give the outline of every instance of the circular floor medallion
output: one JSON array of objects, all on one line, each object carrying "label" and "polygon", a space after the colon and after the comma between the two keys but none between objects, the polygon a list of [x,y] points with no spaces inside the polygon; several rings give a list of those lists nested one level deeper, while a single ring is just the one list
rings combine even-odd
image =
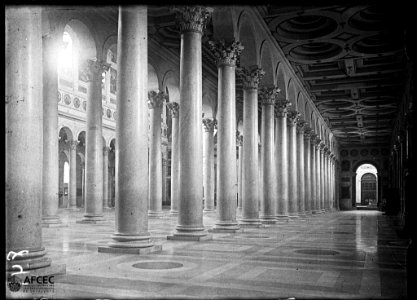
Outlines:
[{"label": "circular floor medallion", "polygon": [[183,267],[183,264],[177,262],[163,261],[153,261],[151,262],[141,262],[131,265],[134,267],[140,269],[148,269],[156,270],[169,269],[173,269]]},{"label": "circular floor medallion", "polygon": [[302,249],[300,250],[295,250],[294,252],[303,254],[316,255],[336,255],[340,253],[338,251],[322,249]]}]

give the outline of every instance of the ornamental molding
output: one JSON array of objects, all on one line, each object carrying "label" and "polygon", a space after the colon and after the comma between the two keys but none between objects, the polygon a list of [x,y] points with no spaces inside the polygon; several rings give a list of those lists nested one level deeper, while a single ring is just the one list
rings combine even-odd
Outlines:
[{"label": "ornamental molding", "polygon": [[171,118],[178,118],[179,114],[179,104],[176,102],[168,102],[166,105],[169,110],[169,111],[171,114]]},{"label": "ornamental molding", "polygon": [[175,12],[176,18],[176,22],[179,27],[181,34],[188,32],[194,32],[202,34],[207,25],[208,22],[214,9],[212,8],[200,6],[174,6],[171,10]]},{"label": "ornamental molding", "polygon": [[268,87],[264,86],[260,88],[258,92],[258,97],[260,98],[262,105],[275,105],[275,104],[278,100],[278,94],[279,94],[281,90],[277,87],[273,86],[274,87]]},{"label": "ornamental molding", "polygon": [[240,77],[241,75],[243,82],[243,89],[258,89],[260,81],[261,81],[265,73],[265,71],[257,66],[256,65],[248,68],[242,67],[237,68],[237,72]]},{"label": "ornamental molding", "polygon": [[168,95],[164,92],[160,91],[149,91],[148,94],[148,108],[150,109],[161,108],[164,102],[168,99]]},{"label": "ornamental molding", "polygon": [[228,66],[235,67],[236,63],[239,59],[241,53],[244,48],[242,44],[238,41],[235,41],[227,43],[223,40],[218,41],[209,41],[208,43],[211,51],[215,57],[215,60],[217,67],[224,66]]}]

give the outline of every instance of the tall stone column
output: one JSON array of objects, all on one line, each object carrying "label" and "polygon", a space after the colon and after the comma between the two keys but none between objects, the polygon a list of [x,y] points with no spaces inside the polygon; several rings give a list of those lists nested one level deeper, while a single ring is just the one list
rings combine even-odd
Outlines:
[{"label": "tall stone column", "polygon": [[287,119],[288,137],[288,162],[289,160],[288,169],[288,213],[290,218],[295,218],[299,217],[298,208],[298,197],[297,182],[298,178],[297,173],[297,164],[296,125],[299,115],[299,113],[295,111],[289,111]]},{"label": "tall stone column", "polygon": [[290,101],[285,99],[277,100],[277,113],[276,117],[275,140],[275,162],[277,183],[276,186],[277,203],[276,210],[276,216],[277,220],[288,220],[288,149],[287,126],[287,110],[291,105]]},{"label": "tall stone column", "polygon": [[202,55],[201,42],[203,31],[212,10],[210,9],[198,6],[190,7],[174,7],[178,22],[180,26],[181,38],[180,67],[180,96],[181,102],[179,116],[179,162],[180,196],[178,221],[175,232],[167,239],[190,240],[199,240],[211,238],[208,234],[203,225],[203,210],[202,206],[203,192],[203,185],[202,171],[203,167],[202,154],[202,132],[201,128],[202,118]]},{"label": "tall stone column", "polygon": [[77,209],[76,202],[76,152],[77,146],[79,142],[75,140],[69,140],[67,142],[69,146],[70,153],[69,170],[69,208],[74,210]]},{"label": "tall stone column", "polygon": [[321,163],[321,155],[320,153],[321,141],[317,136],[316,141],[316,213],[320,214],[321,212],[322,214],[321,205],[321,167],[320,169]]},{"label": "tall stone column", "polygon": [[325,155],[325,206],[325,210],[328,211],[330,210],[330,188],[329,181],[330,175],[329,162],[329,158],[330,152],[328,148],[327,150],[324,155]]},{"label": "tall stone column", "polygon": [[108,172],[109,174],[108,165],[108,156],[110,149],[109,147],[103,147],[103,206],[104,208],[108,208],[110,207],[109,202],[109,187],[108,183],[109,179]]},{"label": "tall stone column", "polygon": [[334,173],[333,162],[334,154],[332,153],[330,153],[329,161],[330,179],[329,177],[330,191],[330,202],[329,200],[330,206],[330,210],[333,211],[334,211],[334,192],[333,183]]},{"label": "tall stone column", "polygon": [[148,93],[147,88],[148,66],[147,6],[125,7],[119,7],[118,26],[117,60],[118,64],[117,93],[116,146],[115,162],[116,171],[115,232],[112,236],[113,241],[106,246],[99,247],[98,252],[113,252],[138,254],[147,253],[161,249],[161,245],[155,247],[148,231],[148,182],[149,178],[148,159],[148,112],[147,105]]},{"label": "tall stone column", "polygon": [[258,141],[258,89],[259,83],[265,72],[256,66],[249,69],[243,68],[239,70],[243,80],[243,133],[244,137],[243,142],[243,161],[244,161],[242,173],[242,217],[239,224],[246,226],[260,226],[261,224],[259,217],[259,180]]},{"label": "tall stone column", "polygon": [[59,150],[58,138],[58,104],[57,100],[58,86],[57,61],[57,53],[56,49],[58,45],[58,37],[56,33],[51,33],[43,37],[43,176],[42,218],[42,226],[49,226],[49,224],[58,224],[62,222],[57,214],[58,209],[59,177],[59,158],[58,154]]},{"label": "tall stone column", "polygon": [[83,72],[84,79],[87,83],[87,111],[86,146],[86,188],[85,192],[86,196],[85,211],[84,218],[76,223],[84,223],[93,224],[104,221],[103,212],[103,149],[102,126],[102,90],[101,85],[102,77],[102,73],[110,68],[108,64],[98,60],[96,61],[88,60]]},{"label": "tall stone column", "polygon": [[296,144],[297,164],[297,179],[298,201],[298,212],[300,216],[304,217],[306,216],[305,207],[305,174],[304,151],[305,151],[304,146],[304,130],[306,122],[302,120],[297,120],[296,136],[297,140]]},{"label": "tall stone column", "polygon": [[262,136],[261,138],[263,146],[261,150],[262,152],[262,172],[263,188],[261,191],[261,201],[260,218],[263,224],[276,224],[276,210],[277,202],[276,193],[276,175],[274,149],[274,106],[278,98],[279,89],[275,87],[263,87],[259,92],[259,97],[261,98],[262,108]]},{"label": "tall stone column", "polygon": [[[6,206],[6,255],[8,259],[6,263],[6,277],[20,270],[12,265],[20,265],[24,271],[29,273],[16,276],[37,275],[42,276],[65,272],[64,264],[58,268],[51,267],[51,259],[46,257],[46,251],[42,244],[42,214],[43,148],[43,131],[42,60],[38,58],[42,50],[42,35],[41,8],[37,6],[9,7],[5,8],[5,101],[6,139],[5,143],[6,153],[5,175],[6,183]],[[11,257],[12,251],[17,253],[27,249],[27,254],[22,253],[14,258]],[[7,291],[7,298],[12,297]],[[53,163],[58,165],[58,160]]]},{"label": "tall stone column", "polygon": [[172,125],[171,138],[171,205],[170,214],[174,215],[178,215],[179,191],[179,135],[178,137],[179,129],[178,127],[179,123],[179,104],[176,102],[168,102],[167,106],[171,114]]},{"label": "tall stone column", "polygon": [[306,215],[310,215],[312,212],[312,207],[311,178],[311,155],[310,150],[311,152],[310,142],[311,128],[306,125],[305,126],[304,133],[303,138],[304,136],[304,177],[305,197],[304,201],[305,211]]},{"label": "tall stone column", "polygon": [[81,205],[84,209],[85,205],[85,162],[82,162],[82,173],[81,171],[82,177],[82,205]]},{"label": "tall stone column", "polygon": [[204,147],[203,150],[203,176],[204,200],[204,211],[208,212],[215,210],[214,201],[214,174],[212,174],[213,166],[214,150],[213,139],[214,129],[216,124],[216,120],[208,118],[204,118],[203,121],[204,132],[203,143]]},{"label": "tall stone column", "polygon": [[310,142],[311,156],[311,168],[310,172],[311,184],[311,208],[312,214],[317,214],[317,168],[316,147],[316,141],[317,135],[313,132],[311,132]]},{"label": "tall stone column", "polygon": [[243,189],[242,184],[242,180],[243,160],[243,136],[237,131],[236,141],[238,148],[238,157],[239,162],[238,167],[238,203],[237,212],[240,216],[242,212],[242,193]]},{"label": "tall stone column", "polygon": [[148,96],[148,107],[150,110],[150,132],[149,155],[149,205],[148,216],[153,217],[160,217],[163,215],[162,206],[162,160],[161,137],[161,119],[162,107],[167,96],[164,92],[149,91]]},{"label": "tall stone column", "polygon": [[322,141],[320,145],[320,189],[320,209],[323,214],[325,212],[325,208],[324,203],[325,203],[324,199],[325,197],[324,178],[325,174],[324,176],[325,169],[324,171],[324,152],[326,151],[324,142]]},{"label": "tall stone column", "polygon": [[218,70],[218,94],[217,117],[217,174],[216,179],[217,195],[217,217],[213,232],[236,232],[239,228],[236,219],[236,185],[237,181],[236,166],[236,117],[235,76],[236,62],[243,48],[239,42],[211,41],[209,46],[215,57]]}]

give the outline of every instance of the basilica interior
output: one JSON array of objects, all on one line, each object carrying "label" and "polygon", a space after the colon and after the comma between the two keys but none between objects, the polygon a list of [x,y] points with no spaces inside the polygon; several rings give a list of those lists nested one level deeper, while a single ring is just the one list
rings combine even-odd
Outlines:
[{"label": "basilica interior", "polygon": [[[6,189],[6,280],[17,280],[16,263],[33,276],[55,276],[55,283],[48,290],[21,288],[18,292],[6,288],[7,298],[96,298],[403,298],[412,293],[409,281],[414,271],[409,267],[412,260],[412,185],[415,181],[413,116],[414,90],[414,51],[410,36],[414,33],[406,6],[393,8],[382,4],[326,5],[300,5],[294,4],[246,6],[5,6]],[[10,260],[9,253],[25,253]]]}]

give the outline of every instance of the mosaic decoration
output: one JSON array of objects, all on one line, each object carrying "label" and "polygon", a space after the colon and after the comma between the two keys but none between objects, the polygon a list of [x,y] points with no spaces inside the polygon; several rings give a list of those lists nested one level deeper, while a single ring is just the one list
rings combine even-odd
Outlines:
[{"label": "mosaic decoration", "polygon": [[70,105],[71,103],[71,99],[69,95],[67,94],[65,94],[64,98],[64,102],[65,104]]},{"label": "mosaic decoration", "polygon": [[77,98],[74,98],[74,106],[75,108],[79,108],[80,106],[80,102],[79,98],[75,97]]}]

